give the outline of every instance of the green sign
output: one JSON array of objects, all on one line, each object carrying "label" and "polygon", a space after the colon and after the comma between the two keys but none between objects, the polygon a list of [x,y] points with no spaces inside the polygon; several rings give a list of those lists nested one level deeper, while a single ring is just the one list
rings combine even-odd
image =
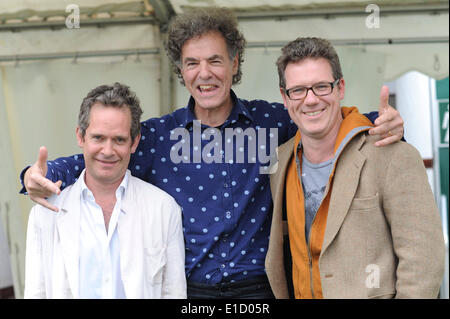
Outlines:
[{"label": "green sign", "polygon": [[449,79],[448,77],[442,80],[436,81],[436,95],[438,103],[439,109],[439,124],[440,128],[439,130],[440,134],[439,139],[440,144],[439,147],[439,159],[440,181],[441,195],[446,195],[447,212],[449,207]]},{"label": "green sign", "polygon": [[447,98],[447,101],[443,100],[439,100],[439,112],[440,134],[440,144],[445,144],[448,148],[449,140],[449,103]]},{"label": "green sign", "polygon": [[448,147],[449,141],[449,79],[448,77],[442,80],[436,81],[436,95],[438,103],[439,108],[439,112],[440,138],[439,140],[441,145],[440,146]]},{"label": "green sign", "polygon": [[436,83],[436,95],[438,100],[445,99],[448,101],[449,97],[449,79],[448,77],[442,80],[437,80]]},{"label": "green sign", "polygon": [[441,195],[445,195],[446,197],[447,206],[447,210],[448,212],[449,204],[449,149],[447,146],[446,148],[442,147],[443,148],[439,148],[440,170]]}]

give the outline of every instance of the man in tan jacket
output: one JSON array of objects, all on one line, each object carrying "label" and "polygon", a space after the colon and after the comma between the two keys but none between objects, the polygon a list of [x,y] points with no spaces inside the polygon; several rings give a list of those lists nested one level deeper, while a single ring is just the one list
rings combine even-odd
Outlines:
[{"label": "man in tan jacket", "polygon": [[[444,268],[444,244],[440,218],[420,155],[415,148],[403,141],[381,148],[374,146],[374,138],[366,133],[373,125],[357,111],[356,107],[348,108],[339,106],[344,97],[345,85],[337,53],[328,41],[315,38],[299,38],[285,46],[277,62],[282,98],[291,118],[299,128],[295,137],[278,148],[278,169],[270,176],[274,207],[269,247],[266,259],[266,270],[272,290],[277,298],[437,298]],[[382,104],[387,104],[388,90],[384,88],[380,97]]]}]

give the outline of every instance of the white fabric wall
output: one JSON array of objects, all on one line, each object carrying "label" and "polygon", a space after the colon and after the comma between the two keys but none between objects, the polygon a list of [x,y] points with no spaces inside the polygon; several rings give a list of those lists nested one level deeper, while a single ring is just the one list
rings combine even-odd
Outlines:
[{"label": "white fabric wall", "polygon": [[8,244],[4,226],[1,217],[0,219],[0,289],[7,287],[13,286],[13,279],[11,269],[11,265]]},{"label": "white fabric wall", "polygon": [[[325,38],[334,41],[353,41],[357,43],[362,43],[366,40],[410,39],[440,37],[449,37],[448,25],[449,21],[449,14],[432,15],[428,14],[383,15],[383,10],[381,6],[380,28],[367,28],[366,23],[367,14],[353,17],[341,16],[325,19],[321,17],[307,17],[295,19],[286,19],[278,21],[262,20],[244,21],[239,24],[248,42],[268,42],[272,41],[287,42],[299,37],[312,36]],[[379,53],[385,56],[386,61],[380,70],[385,81],[390,81],[411,70],[418,70],[432,77],[440,79],[445,78],[448,74],[449,66],[448,62],[449,48],[448,43],[430,43],[379,45],[358,45],[361,50]],[[373,63],[369,58],[364,64]],[[440,65],[434,65],[437,58]]]},{"label": "white fabric wall", "polygon": [[81,52],[103,50],[136,49],[157,47],[159,42],[158,28],[151,25],[115,26],[110,26],[101,28],[93,27],[85,27],[81,24],[79,29],[65,29],[51,30],[43,28],[41,29],[21,31],[17,32],[5,31],[0,32],[0,55],[16,55],[48,53],[69,52]]},{"label": "white fabric wall", "polygon": [[[14,284],[16,298],[21,296],[24,280],[24,275],[23,271],[25,246],[25,235],[24,226],[26,222],[26,217],[23,213],[24,209],[19,201],[18,191],[17,174],[13,156],[10,131],[11,126],[4,102],[5,100],[3,92],[3,81],[0,73],[0,115],[0,153],[2,157],[0,161],[0,231],[0,288],[11,285],[12,281]],[[13,278],[11,278],[11,269],[13,272]],[[6,247],[8,242],[11,247]]]},{"label": "white fabric wall", "polygon": [[153,117],[159,114],[159,98],[158,83],[159,67],[157,57],[141,57],[141,62],[137,63],[131,59],[126,61],[105,63],[83,63],[73,64],[69,61],[39,62],[17,67],[3,67],[3,76],[10,119],[16,124],[11,128],[16,160],[24,164],[34,162],[40,145],[48,145],[50,158],[79,152],[75,137],[79,108],[82,100],[91,89],[99,85],[119,82],[129,85],[134,90],[141,101],[141,105],[144,111],[143,118]]}]

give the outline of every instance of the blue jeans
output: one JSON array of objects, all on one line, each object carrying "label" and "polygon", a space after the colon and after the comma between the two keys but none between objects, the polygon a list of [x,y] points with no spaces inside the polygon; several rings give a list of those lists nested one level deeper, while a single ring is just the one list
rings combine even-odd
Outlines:
[{"label": "blue jeans", "polygon": [[252,279],[233,282],[224,282],[216,284],[207,284],[192,282],[187,282],[187,298],[190,299],[274,299],[274,296],[270,287],[270,285],[266,276],[259,276]]}]

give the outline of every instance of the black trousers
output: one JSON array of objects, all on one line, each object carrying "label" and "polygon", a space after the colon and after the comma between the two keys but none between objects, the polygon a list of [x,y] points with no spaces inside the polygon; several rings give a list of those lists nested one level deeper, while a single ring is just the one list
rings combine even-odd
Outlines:
[{"label": "black trousers", "polygon": [[274,296],[270,287],[267,277],[265,276],[259,276],[251,279],[233,282],[224,282],[216,284],[206,284],[187,281],[187,298],[190,299],[274,299]]}]

